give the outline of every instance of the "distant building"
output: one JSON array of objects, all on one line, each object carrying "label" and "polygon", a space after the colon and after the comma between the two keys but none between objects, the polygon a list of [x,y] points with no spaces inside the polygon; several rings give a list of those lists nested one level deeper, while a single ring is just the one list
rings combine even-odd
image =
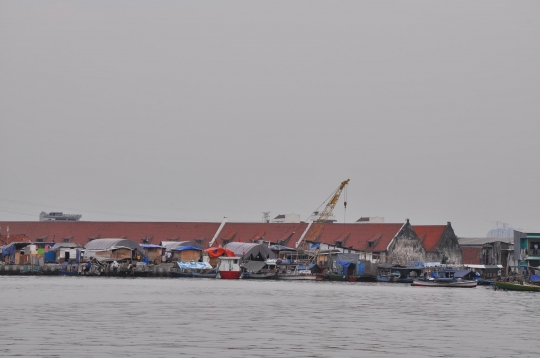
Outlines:
[{"label": "distant building", "polygon": [[527,233],[514,230],[514,256],[520,268],[526,269],[529,267],[536,267],[540,266],[540,233]]},{"label": "distant building", "polygon": [[385,221],[384,217],[380,217],[376,216],[378,217],[362,217],[357,220],[356,223],[361,223],[359,224],[366,223],[384,223]]},{"label": "distant building", "polygon": [[41,212],[39,217],[39,221],[78,221],[81,219],[82,215],[76,214],[65,214],[62,212],[51,212],[47,213],[45,212]]},{"label": "distant building", "polygon": [[[310,217],[308,218],[308,222],[311,221],[315,222],[319,219],[319,215],[322,214],[318,211],[314,211]],[[337,221],[334,215],[332,214],[327,218],[326,223],[333,223]]]},{"label": "distant building", "polygon": [[[487,233],[487,237],[492,238],[513,238],[514,236],[514,229],[508,226],[510,225],[506,223],[497,222],[497,228],[491,230]],[[500,227],[498,226],[501,225]]]},{"label": "distant building", "polygon": [[281,215],[277,215],[272,221],[272,223],[300,223],[300,215],[298,214],[279,214]]}]

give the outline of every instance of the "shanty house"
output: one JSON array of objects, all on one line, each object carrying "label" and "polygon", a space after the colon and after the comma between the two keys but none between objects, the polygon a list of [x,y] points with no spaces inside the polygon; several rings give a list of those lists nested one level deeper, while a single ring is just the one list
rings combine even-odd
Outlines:
[{"label": "shanty house", "polygon": [[161,246],[162,245],[150,244],[140,244],[140,245],[144,250],[149,263],[158,264],[160,264],[165,253],[165,247]]},{"label": "shanty house", "polygon": [[166,253],[166,262],[178,261],[182,262],[197,261],[200,259],[203,248],[201,244],[195,241],[162,241],[161,246],[165,247]]},{"label": "shanty house", "polygon": [[139,257],[143,257],[144,253],[144,249],[135,241],[121,238],[107,238],[103,239],[96,239],[89,242],[85,245],[85,255],[87,258],[91,257],[95,257],[99,259],[136,259]]}]

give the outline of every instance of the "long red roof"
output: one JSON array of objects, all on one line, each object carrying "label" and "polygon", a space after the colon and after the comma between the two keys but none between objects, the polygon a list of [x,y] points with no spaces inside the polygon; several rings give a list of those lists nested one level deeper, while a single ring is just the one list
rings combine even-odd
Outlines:
[{"label": "long red roof", "polygon": [[[44,238],[46,242],[61,242],[66,238],[70,238],[74,242],[84,245],[92,238],[127,238],[140,243],[145,238],[152,239],[152,243],[174,239],[184,241],[203,240],[205,246],[209,243],[221,223],[189,222],[63,222],[58,221],[46,222],[33,221],[31,222],[0,222],[2,229],[1,238],[5,241],[6,237],[5,228],[9,226],[11,234],[24,234],[34,241],[39,238]],[[343,247],[351,247],[358,250],[385,251],[391,241],[398,233],[403,225],[399,223],[369,224],[334,224],[325,225],[318,242],[335,245],[340,241]],[[293,247],[307,227],[307,223],[240,223],[228,222],[223,228],[214,246],[221,244],[223,238],[231,241],[250,242],[260,239],[273,242],[285,241],[287,246]],[[369,247],[369,242],[373,243],[374,247]]]}]

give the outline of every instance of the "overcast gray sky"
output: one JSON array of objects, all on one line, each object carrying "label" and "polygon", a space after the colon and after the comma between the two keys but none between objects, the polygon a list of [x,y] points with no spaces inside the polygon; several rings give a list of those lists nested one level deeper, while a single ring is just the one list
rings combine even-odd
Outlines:
[{"label": "overcast gray sky", "polygon": [[220,221],[225,214],[233,221],[260,221],[264,210],[276,214],[299,213],[305,219],[345,179],[350,178],[346,216],[340,202],[335,212],[338,220],[354,221],[361,216],[384,216],[387,222],[402,222],[409,217],[412,224],[444,224],[450,220],[459,236],[483,236],[499,220],[525,230],[540,230],[539,194],[540,82],[540,1],[64,1],[0,1],[0,9],[0,220],[37,220],[40,211],[60,211],[83,214],[83,220]]}]

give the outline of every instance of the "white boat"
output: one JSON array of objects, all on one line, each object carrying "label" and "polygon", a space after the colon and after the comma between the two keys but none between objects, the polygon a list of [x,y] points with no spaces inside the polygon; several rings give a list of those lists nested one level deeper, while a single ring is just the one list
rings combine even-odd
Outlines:
[{"label": "white boat", "polygon": [[469,288],[473,288],[477,286],[478,282],[473,280],[463,280],[458,278],[456,279],[448,279],[444,278],[440,279],[428,279],[420,278],[422,279],[417,279],[413,281],[412,286],[429,287],[454,287]]},{"label": "white boat", "polygon": [[317,275],[312,274],[310,270],[301,270],[299,271],[298,270],[294,271],[285,273],[278,273],[275,278],[278,280],[315,280],[317,279]]}]

